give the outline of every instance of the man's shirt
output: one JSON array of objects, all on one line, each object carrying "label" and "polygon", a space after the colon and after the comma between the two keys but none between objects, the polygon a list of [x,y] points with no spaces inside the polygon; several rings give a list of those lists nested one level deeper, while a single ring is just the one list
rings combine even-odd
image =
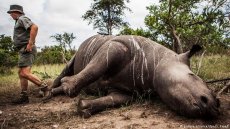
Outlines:
[{"label": "man's shirt", "polygon": [[27,45],[28,42],[30,38],[30,28],[33,24],[33,23],[29,18],[24,15],[23,15],[19,17],[15,24],[14,29],[14,33],[13,38],[15,46],[20,49],[22,47],[26,45]]}]

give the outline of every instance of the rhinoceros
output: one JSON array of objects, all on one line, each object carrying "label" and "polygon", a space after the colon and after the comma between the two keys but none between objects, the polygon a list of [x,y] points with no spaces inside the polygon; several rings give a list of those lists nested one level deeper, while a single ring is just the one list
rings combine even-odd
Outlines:
[{"label": "rhinoceros", "polygon": [[188,51],[182,54],[178,54],[171,50],[147,38],[139,36],[128,35],[114,36],[96,35],[89,38],[83,42],[74,56],[65,67],[59,76],[54,81],[51,92],[50,92],[52,96],[62,92],[71,97],[76,97],[81,90],[97,92],[94,88],[108,91],[105,96],[90,100],[91,99],[80,99],[78,103],[78,112],[82,117],[87,117],[111,107],[117,107],[132,102],[133,96],[136,94],[141,95],[152,92],[157,93],[163,102],[173,110],[182,115],[189,117],[217,117],[219,113],[219,102],[211,90],[207,87],[205,82],[191,71],[189,60],[192,55],[201,49],[200,45],[195,45]]}]

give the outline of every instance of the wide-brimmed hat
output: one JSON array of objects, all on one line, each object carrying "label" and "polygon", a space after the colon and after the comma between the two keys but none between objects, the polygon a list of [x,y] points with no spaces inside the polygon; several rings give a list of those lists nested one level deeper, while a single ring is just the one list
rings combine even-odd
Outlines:
[{"label": "wide-brimmed hat", "polygon": [[10,10],[6,12],[9,13],[9,14],[13,12],[18,12],[22,14],[24,14],[23,9],[23,7],[19,5],[10,5]]}]

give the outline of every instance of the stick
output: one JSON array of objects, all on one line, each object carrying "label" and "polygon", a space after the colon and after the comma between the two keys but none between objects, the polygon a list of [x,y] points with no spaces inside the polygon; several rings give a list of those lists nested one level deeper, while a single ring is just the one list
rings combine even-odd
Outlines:
[{"label": "stick", "polygon": [[220,79],[216,80],[206,81],[206,83],[214,83],[223,81],[227,81],[230,80],[230,78],[226,78],[224,79]]},{"label": "stick", "polygon": [[221,94],[222,93],[227,90],[230,86],[230,80],[217,94],[217,98],[219,98]]},{"label": "stick", "polygon": [[204,51],[201,56],[200,63],[199,61],[198,69],[196,73],[196,75],[198,75],[200,70],[203,58],[206,51]]}]

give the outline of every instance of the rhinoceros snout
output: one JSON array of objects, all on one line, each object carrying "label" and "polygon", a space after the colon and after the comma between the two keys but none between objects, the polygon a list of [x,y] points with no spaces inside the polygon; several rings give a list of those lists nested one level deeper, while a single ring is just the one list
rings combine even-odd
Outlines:
[{"label": "rhinoceros snout", "polygon": [[216,98],[211,96],[211,97],[206,96],[202,95],[201,97],[200,95],[200,100],[196,103],[193,105],[197,106],[200,111],[199,112],[202,118],[203,117],[209,119],[215,118],[220,114],[219,109],[220,104],[219,103],[219,99]]}]

